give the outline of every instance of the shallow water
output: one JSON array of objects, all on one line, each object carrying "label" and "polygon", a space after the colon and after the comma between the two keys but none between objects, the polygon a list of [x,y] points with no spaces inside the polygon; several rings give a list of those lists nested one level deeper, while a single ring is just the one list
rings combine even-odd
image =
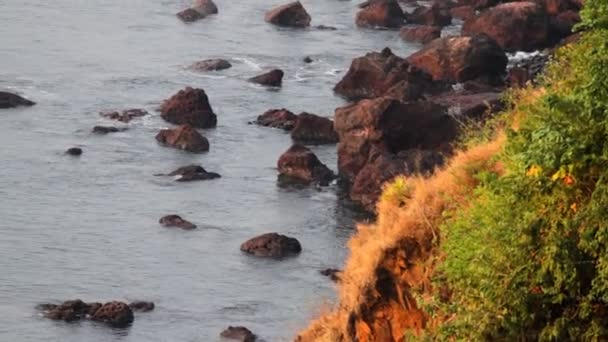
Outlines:
[{"label": "shallow water", "polygon": [[[345,243],[352,232],[355,213],[340,199],[338,187],[295,189],[277,187],[275,166],[277,158],[291,143],[289,136],[281,131],[246,124],[267,109],[282,107],[329,116],[345,101],[333,95],[332,89],[354,57],[388,46],[403,57],[419,47],[403,43],[396,32],[355,29],[356,1],[302,0],[313,19],[312,25],[335,25],[337,31],[279,29],[263,22],[264,11],[278,4],[277,0],[235,1],[216,0],[220,14],[191,24],[181,23],[173,14],[186,7],[187,1],[102,0],[98,1],[56,0],[51,2],[0,0],[0,62],[0,89],[16,91],[39,103],[35,107],[0,111],[0,215],[0,341],[217,341],[219,332],[228,325],[245,325],[269,342],[290,340],[334,293],[332,283],[317,273],[321,268],[341,266],[345,257]],[[160,128],[169,127],[154,110],[161,101],[185,86],[204,87],[218,116],[218,128],[203,131],[212,145],[209,153],[197,155],[159,146],[153,137]],[[93,301],[149,299],[157,304],[155,312],[136,315],[136,322],[127,330],[115,330],[85,322],[76,324],[51,322],[36,315],[34,304],[74,298]],[[239,252],[239,244],[252,236],[272,230],[299,238],[304,250],[300,256],[279,261],[252,258]],[[132,108],[147,108],[153,115],[128,123],[129,131],[97,137],[89,133],[94,124],[116,125],[98,116],[99,111]],[[196,162],[224,177],[218,180],[184,184],[154,175]],[[271,67],[280,67],[287,75],[279,92],[257,87],[243,80]],[[217,73],[197,74],[185,69],[193,61],[216,57],[229,58],[234,68]],[[199,225],[197,230],[185,231],[160,228],[158,218],[174,212]],[[312,148],[323,162],[336,169],[335,145]],[[70,146],[81,146],[85,151],[81,158],[69,158],[62,153]],[[300,61],[307,55],[316,61],[310,65]]]}]

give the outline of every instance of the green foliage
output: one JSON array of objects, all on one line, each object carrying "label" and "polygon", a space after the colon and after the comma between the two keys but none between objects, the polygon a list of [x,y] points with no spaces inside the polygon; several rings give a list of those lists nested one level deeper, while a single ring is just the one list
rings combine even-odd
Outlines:
[{"label": "green foliage", "polygon": [[579,43],[560,49],[542,82],[543,92],[536,101],[514,101],[517,111],[524,114],[517,130],[509,132],[505,148],[499,158],[505,169],[504,175],[481,171],[477,174],[480,184],[472,197],[470,205],[451,214],[442,228],[445,259],[438,271],[437,288],[447,284],[452,292],[450,301],[441,305],[440,310],[447,318],[434,337],[447,340],[533,340],[552,341],[581,340],[608,340],[608,0],[586,1],[583,26],[587,31]]}]

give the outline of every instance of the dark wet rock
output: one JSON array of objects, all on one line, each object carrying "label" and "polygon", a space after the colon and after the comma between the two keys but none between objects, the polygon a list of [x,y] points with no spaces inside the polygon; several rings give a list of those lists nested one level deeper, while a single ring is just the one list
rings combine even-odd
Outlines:
[{"label": "dark wet rock", "polygon": [[572,11],[565,11],[555,16],[550,18],[550,43],[555,44],[561,40],[573,34],[573,27],[581,21],[581,18],[578,12]]},{"label": "dark wet rock", "polygon": [[82,155],[83,151],[81,148],[76,147],[72,147],[72,148],[67,149],[65,153],[72,156],[78,156]]},{"label": "dark wet rock", "polygon": [[79,321],[77,320],[85,319],[87,314],[89,311],[89,305],[81,300],[77,299],[78,300],[72,300],[66,301],[59,305],[48,304],[44,304],[37,306],[37,310],[38,309],[43,311],[45,317],[53,320],[62,320],[68,322]]},{"label": "dark wet rock", "polygon": [[400,36],[403,40],[411,42],[417,42],[425,44],[441,36],[441,27],[435,26],[415,26],[413,27],[402,27],[400,31]]},{"label": "dark wet rock", "polygon": [[322,25],[318,25],[314,27],[315,29],[320,30],[333,31],[337,30],[337,28],[332,26]]},{"label": "dark wet rock", "polygon": [[0,91],[0,109],[12,108],[20,106],[31,106],[35,105],[35,102],[31,101],[20,96],[12,93]]},{"label": "dark wet rock", "polygon": [[457,18],[462,20],[465,21],[470,19],[476,16],[477,14],[475,7],[468,5],[464,5],[466,6],[461,6],[455,7],[450,10],[450,13],[453,18]]},{"label": "dark wet rock", "polygon": [[258,117],[253,123],[263,126],[277,128],[282,129],[287,131],[291,131],[294,127],[296,123],[297,117],[294,113],[284,108],[282,109],[272,109],[267,111]]},{"label": "dark wet rock", "polygon": [[205,16],[196,10],[192,8],[189,8],[184,10],[177,13],[176,16],[185,22],[193,22],[204,18]]},{"label": "dark wet rock", "polygon": [[293,129],[291,132],[291,136],[294,141],[306,144],[332,144],[338,142],[338,136],[334,129],[333,121],[327,118],[305,112],[298,115]]},{"label": "dark wet rock", "polygon": [[129,325],[134,321],[134,317],[133,312],[130,307],[126,303],[115,301],[102,305],[91,317],[91,320],[95,321],[102,322],[114,327],[125,327]]},{"label": "dark wet rock", "polygon": [[507,79],[508,84],[512,87],[523,87],[527,82],[535,80],[539,74],[543,71],[545,66],[549,59],[549,56],[544,54],[537,54],[539,55],[534,55],[517,62],[509,69]]},{"label": "dark wet rock", "polygon": [[348,71],[342,79],[334,88],[334,92],[351,100],[355,100],[365,98],[374,98],[390,94],[392,96],[401,100],[406,101],[415,100],[420,98],[424,92],[429,91],[434,87],[431,76],[420,69],[411,65],[404,59],[394,55],[388,47],[379,52],[371,52],[362,57],[354,58]]},{"label": "dark wet rock", "polygon": [[457,125],[454,119],[448,115],[446,107],[427,101],[422,101],[406,103],[390,98],[385,97],[372,100],[365,100],[336,109],[334,125],[340,139],[338,146],[338,164],[340,175],[346,180],[352,183],[360,172],[370,159],[374,150],[394,154],[404,150],[417,149],[434,149],[438,151],[448,149],[457,134]]},{"label": "dark wet rock", "polygon": [[527,2],[512,2],[499,5],[486,10],[465,22],[462,28],[462,35],[472,36],[478,34],[486,34],[497,42],[504,50],[509,52],[520,51],[531,51],[544,47],[548,44],[549,34],[549,18],[543,7],[533,2]]},{"label": "dark wet rock", "polygon": [[276,7],[269,11],[265,15],[265,21],[278,26],[302,28],[310,25],[311,17],[299,1],[294,2]]},{"label": "dark wet rock", "polygon": [[581,0],[540,0],[539,3],[544,5],[545,9],[549,15],[555,16],[560,14],[564,12],[573,11],[577,12],[581,10],[583,1]]},{"label": "dark wet rock", "polygon": [[129,304],[129,306],[133,312],[149,312],[154,310],[155,306],[156,305],[152,302],[142,301],[134,301]]},{"label": "dark wet rock", "polygon": [[489,118],[494,114],[504,109],[504,103],[502,99],[502,92],[488,91],[480,92],[467,90],[459,92],[453,91],[434,96],[431,100],[435,103],[447,107],[450,114],[460,118],[462,121],[469,120],[481,120]]},{"label": "dark wet rock", "polygon": [[317,183],[322,186],[327,186],[335,177],[334,173],[327,166],[322,163],[310,149],[298,144],[294,144],[284,153],[280,157],[278,161],[277,166],[281,180],[304,184]]},{"label": "dark wet rock", "polygon": [[253,238],[243,243],[240,248],[241,251],[260,257],[283,257],[294,254],[299,254],[302,249],[300,244],[297,239],[275,233],[268,233]]},{"label": "dark wet rock", "polygon": [[497,79],[501,79],[506,72],[506,67],[508,59],[505,53],[495,41],[483,34],[471,37],[448,37],[436,39],[425,46],[420,50],[407,58],[408,62],[430,74],[434,80],[444,80],[452,82],[462,82],[483,76]]},{"label": "dark wet rock", "polygon": [[189,68],[196,71],[204,72],[209,71],[218,71],[227,69],[232,67],[230,62],[224,59],[208,59],[206,60],[200,61],[193,63]]},{"label": "dark wet rock", "polygon": [[248,79],[248,81],[254,83],[266,86],[276,87],[280,87],[282,84],[282,79],[284,75],[283,71],[279,69],[274,69],[268,72]]},{"label": "dark wet rock", "polygon": [[178,125],[187,124],[197,128],[208,128],[215,127],[217,123],[217,117],[212,109],[205,91],[202,89],[187,87],[163,102],[160,108],[161,116],[165,121]]},{"label": "dark wet rock", "polygon": [[235,340],[241,342],[252,342],[256,341],[257,336],[250,331],[250,330],[245,327],[239,326],[229,326],[228,328],[221,332],[220,336],[224,338],[229,339]]},{"label": "dark wet rock", "polygon": [[218,9],[215,3],[211,0],[194,0],[191,8],[195,10],[201,14],[203,16],[207,16],[212,14],[216,14],[218,13]]},{"label": "dark wet rock", "polygon": [[405,15],[407,24],[414,24],[432,26],[437,26],[441,27],[451,25],[452,19],[449,9],[444,9],[440,7],[438,3],[434,3],[429,7],[419,7],[415,9],[412,13]]},{"label": "dark wet rock", "polygon": [[405,15],[401,8],[396,0],[371,0],[356,14],[356,25],[362,27],[376,27],[397,28],[403,25]]},{"label": "dark wet rock", "polygon": [[122,132],[127,130],[126,126],[121,128],[110,126],[94,126],[92,130],[92,133],[99,134],[107,134],[111,133]]},{"label": "dark wet rock", "polygon": [[313,62],[313,59],[311,57],[307,56],[305,57],[304,57],[302,61],[303,61],[303,62],[308,64]]},{"label": "dark wet rock", "polygon": [[334,282],[339,282],[340,280],[340,274],[342,271],[338,269],[328,268],[326,269],[320,270],[319,273],[324,276],[328,277]]},{"label": "dark wet rock", "polygon": [[162,129],[156,136],[156,140],[160,143],[172,147],[190,152],[197,153],[205,152],[209,150],[209,143],[207,139],[199,133],[192,127],[188,125],[184,125],[174,129]]},{"label": "dark wet rock", "polygon": [[189,165],[187,166],[181,167],[166,175],[169,176],[179,176],[181,177],[175,180],[179,182],[184,182],[204,180],[209,180],[218,178],[222,177],[218,173],[206,171],[202,166],[198,165]]},{"label": "dark wet rock", "polygon": [[174,227],[183,229],[187,230],[191,230],[196,228],[196,225],[184,219],[178,215],[167,215],[163,217],[159,220],[160,224],[165,227]]},{"label": "dark wet rock", "polygon": [[122,122],[127,123],[136,118],[142,117],[148,114],[148,112],[144,110],[140,109],[130,109],[120,112],[116,111],[112,112],[104,112],[100,113],[101,116],[109,119],[116,120]]}]

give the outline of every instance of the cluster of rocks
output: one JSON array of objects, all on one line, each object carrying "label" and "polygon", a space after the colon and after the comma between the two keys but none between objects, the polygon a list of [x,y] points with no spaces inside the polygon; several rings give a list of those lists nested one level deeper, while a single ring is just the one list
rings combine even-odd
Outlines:
[{"label": "cluster of rocks", "polygon": [[155,306],[152,302],[137,301],[130,304],[118,301],[114,301],[103,304],[98,302],[90,303],[86,303],[79,299],[66,301],[60,304],[38,304],[37,309],[41,311],[46,318],[68,322],[78,321],[87,319],[92,321],[105,323],[112,327],[121,328],[129,326],[134,320],[134,312],[148,312],[153,310]]}]

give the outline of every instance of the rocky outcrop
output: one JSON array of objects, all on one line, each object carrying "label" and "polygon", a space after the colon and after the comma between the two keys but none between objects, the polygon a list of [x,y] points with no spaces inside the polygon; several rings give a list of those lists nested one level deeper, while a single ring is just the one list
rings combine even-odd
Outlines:
[{"label": "rocky outcrop", "polygon": [[91,316],[91,320],[105,323],[113,327],[125,327],[129,325],[134,321],[134,317],[133,312],[130,307],[126,303],[115,301],[104,304]]},{"label": "rocky outcrop", "polygon": [[129,109],[121,112],[117,111],[109,112],[104,112],[100,113],[101,116],[112,120],[116,120],[122,122],[127,123],[136,118],[142,117],[148,114],[148,112],[144,110],[140,109]]},{"label": "rocky outcrop", "polygon": [[253,123],[263,126],[277,128],[282,129],[287,131],[291,131],[295,125],[297,118],[295,114],[288,110],[284,108],[280,109],[272,109],[267,111],[258,117]]},{"label": "rocky outcrop", "polygon": [[12,93],[0,91],[0,109],[13,108],[20,106],[31,106],[35,105],[35,102],[31,101],[20,96]]},{"label": "rocky outcrop", "polygon": [[278,234],[279,233],[268,233],[253,238],[243,243],[240,248],[241,251],[260,257],[272,257],[279,258],[300,253],[302,249],[298,240],[294,238]]},{"label": "rocky outcrop", "polygon": [[196,225],[182,218],[178,215],[169,215],[162,217],[159,221],[159,223],[164,227],[173,227],[180,228],[186,230],[191,230],[196,228]]},{"label": "rocky outcrop", "polygon": [[266,86],[275,87],[280,87],[282,84],[282,79],[284,75],[283,71],[279,69],[274,69],[268,72],[248,79],[248,81],[254,83]]},{"label": "rocky outcrop", "polygon": [[220,337],[227,339],[231,339],[240,342],[255,342],[257,337],[257,336],[250,331],[250,330],[245,327],[239,326],[229,326],[228,328],[221,332]]},{"label": "rocky outcrop", "polygon": [[169,176],[181,176],[175,180],[181,182],[186,182],[204,180],[209,180],[218,178],[222,177],[218,173],[206,171],[201,165],[191,165],[185,166],[177,169],[166,175]]},{"label": "rocky outcrop", "polygon": [[444,9],[440,7],[438,3],[434,3],[429,7],[419,7],[415,9],[412,13],[406,15],[406,19],[407,23],[412,24],[435,26],[441,27],[451,25],[452,19],[449,9]]},{"label": "rocky outcrop", "polygon": [[183,125],[178,128],[172,129],[163,129],[156,135],[156,139],[158,142],[167,146],[195,153],[201,153],[209,150],[209,144],[208,140],[195,130],[195,129],[188,125]]},{"label": "rocky outcrop", "polygon": [[208,128],[215,127],[217,123],[217,118],[210,105],[209,100],[204,90],[187,87],[177,93],[167,100],[164,101],[160,107],[161,117],[166,121],[171,123],[180,125],[187,124],[197,128]]},{"label": "rocky outcrop", "polygon": [[472,37],[448,37],[437,39],[426,45],[420,50],[407,58],[408,62],[430,74],[434,80],[444,80],[452,82],[461,82],[481,77],[493,79],[501,79],[506,72],[506,67],[508,59],[505,53],[494,40],[484,35],[477,35]]},{"label": "rocky outcrop", "polygon": [[133,312],[149,312],[154,310],[155,306],[156,305],[152,302],[142,301],[134,301],[129,304],[129,306]]},{"label": "rocky outcrop", "polygon": [[73,147],[66,150],[65,153],[72,156],[78,156],[82,155],[83,151],[81,148],[77,147]]},{"label": "rocky outcrop", "polygon": [[334,87],[334,91],[338,94],[352,100],[367,98],[374,98],[390,94],[391,96],[404,101],[415,100],[420,98],[424,92],[431,91],[434,86],[430,75],[411,65],[406,60],[394,55],[390,49],[386,48],[379,52],[371,52],[362,57],[354,58],[348,71],[339,83]]},{"label": "rocky outcrop", "polygon": [[397,28],[403,25],[405,17],[404,13],[396,0],[371,0],[356,14],[356,25],[362,27],[376,27]]},{"label": "rocky outcrop", "polygon": [[332,144],[338,142],[338,136],[334,129],[333,121],[327,118],[321,117],[317,115],[304,112],[298,115],[293,129],[291,133],[292,139],[297,142],[307,144]]},{"label": "rocky outcrop", "polygon": [[218,71],[227,69],[232,67],[231,63],[227,60],[223,59],[207,59],[193,63],[190,67],[191,70],[202,72],[213,71]]},{"label": "rocky outcrop", "polygon": [[544,8],[536,3],[524,1],[525,2],[514,2],[502,4],[483,11],[478,15],[466,21],[462,28],[462,34],[470,36],[483,33],[495,40],[504,50],[509,52],[518,51],[532,51],[546,46],[549,38],[549,18]]},{"label": "rocky outcrop", "polygon": [[334,173],[318,159],[312,151],[301,145],[295,144],[289,148],[286,152],[281,155],[278,161],[277,166],[279,173],[279,178],[283,181],[287,181],[306,184],[316,183],[322,186],[327,186],[335,177]]},{"label": "rocky outcrop", "polygon": [[299,1],[294,2],[279,6],[269,11],[265,15],[265,21],[278,26],[301,28],[310,26],[311,17]]},{"label": "rocky outcrop", "polygon": [[92,130],[92,133],[105,135],[106,134],[120,132],[126,131],[128,129],[125,127],[120,127],[122,128],[111,126],[94,126]]},{"label": "rocky outcrop", "polygon": [[441,27],[435,26],[417,26],[411,27],[407,26],[401,28],[400,32],[400,36],[403,40],[411,42],[417,42],[425,44],[441,36]]}]

